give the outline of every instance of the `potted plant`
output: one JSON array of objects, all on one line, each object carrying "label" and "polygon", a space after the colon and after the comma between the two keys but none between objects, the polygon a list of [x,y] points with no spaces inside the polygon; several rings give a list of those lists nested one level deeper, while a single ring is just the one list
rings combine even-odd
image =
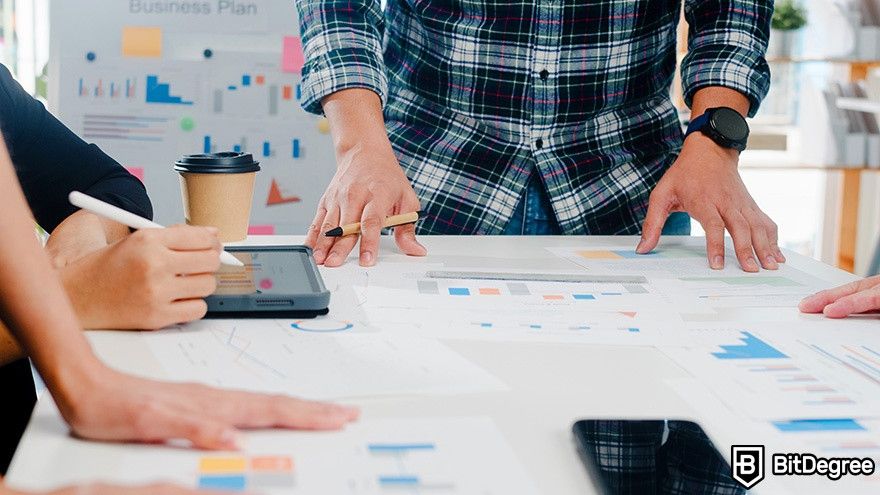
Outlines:
[{"label": "potted plant", "polygon": [[792,56],[793,49],[795,44],[794,39],[798,31],[806,25],[807,21],[806,10],[796,4],[794,0],[780,0],[775,3],[774,12],[771,21],[771,33],[766,58],[787,58]]}]

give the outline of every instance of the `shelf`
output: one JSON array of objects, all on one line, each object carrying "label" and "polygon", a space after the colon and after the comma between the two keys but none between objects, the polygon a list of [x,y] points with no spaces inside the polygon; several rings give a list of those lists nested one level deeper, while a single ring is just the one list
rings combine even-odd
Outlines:
[{"label": "shelf", "polygon": [[863,112],[880,112],[880,101],[876,101],[865,98],[841,97],[837,97],[837,107],[844,110],[849,110]]}]

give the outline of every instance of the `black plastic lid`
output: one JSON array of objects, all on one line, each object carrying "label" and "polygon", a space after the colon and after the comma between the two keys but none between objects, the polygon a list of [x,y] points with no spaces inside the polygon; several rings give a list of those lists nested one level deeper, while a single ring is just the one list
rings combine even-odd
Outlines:
[{"label": "black plastic lid", "polygon": [[220,152],[218,153],[187,155],[183,157],[175,163],[174,170],[178,172],[191,173],[242,173],[255,172],[260,170],[259,162],[254,161],[253,157],[250,153],[228,152]]}]

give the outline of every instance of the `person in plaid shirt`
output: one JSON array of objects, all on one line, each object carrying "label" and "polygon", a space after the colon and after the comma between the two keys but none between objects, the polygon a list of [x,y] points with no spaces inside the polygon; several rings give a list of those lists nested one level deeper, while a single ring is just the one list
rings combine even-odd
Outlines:
[{"label": "person in plaid shirt", "polygon": [[[777,228],[749,195],[737,171],[738,151],[721,145],[701,131],[684,139],[669,92],[676,66],[676,31],[681,9],[681,0],[580,1],[576,0],[465,1],[389,0],[383,13],[378,0],[301,0],[297,2],[306,59],[302,74],[302,105],[307,111],[328,116],[339,166],[318,207],[307,240],[320,264],[340,266],[354,247],[358,237],[326,238],[320,233],[342,224],[361,221],[360,264],[368,266],[376,262],[382,221],[389,215],[421,209],[427,217],[418,224],[419,234],[643,234],[637,252],[646,253],[655,247],[662,233],[689,234],[689,213],[706,228],[708,265],[719,270],[724,264],[724,231],[730,231],[741,267],[748,272],[775,268],[785,260],[777,245]],[[773,0],[685,0],[684,11],[690,27],[689,51],[682,63],[683,92],[695,119],[710,109],[727,106],[738,117],[755,113],[771,82],[765,56]],[[395,228],[397,246],[408,255],[425,255],[427,250],[416,241],[414,226]]]}]

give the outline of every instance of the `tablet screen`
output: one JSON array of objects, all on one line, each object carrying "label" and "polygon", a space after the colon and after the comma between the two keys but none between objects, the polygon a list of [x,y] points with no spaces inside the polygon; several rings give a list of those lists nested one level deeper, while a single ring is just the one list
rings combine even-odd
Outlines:
[{"label": "tablet screen", "polygon": [[234,251],[229,251],[238,259],[244,263],[245,267],[238,267],[223,265],[216,274],[218,285],[215,295],[248,295],[255,294],[280,295],[303,294],[313,292],[314,288],[308,270],[308,255],[301,251]]}]

